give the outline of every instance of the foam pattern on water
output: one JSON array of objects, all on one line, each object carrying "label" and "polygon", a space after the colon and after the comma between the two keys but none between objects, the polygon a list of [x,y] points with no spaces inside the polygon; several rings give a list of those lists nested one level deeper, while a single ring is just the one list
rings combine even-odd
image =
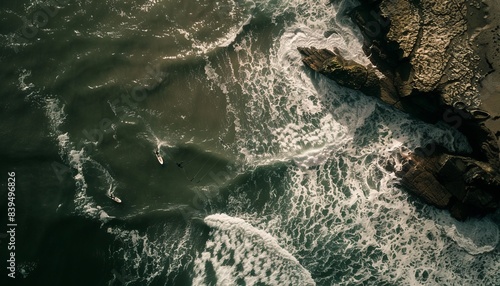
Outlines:
[{"label": "foam pattern on water", "polygon": [[[235,122],[237,150],[250,168],[272,166],[279,161],[290,165],[286,176],[279,184],[270,179],[267,186],[256,190],[257,180],[233,189],[223,208],[232,217],[246,220],[235,224],[248,224],[271,235],[279,246],[296,258],[318,285],[388,284],[393,285],[471,285],[480,281],[488,285],[499,285],[500,277],[494,269],[499,266],[498,225],[485,219],[456,225],[446,221],[448,214],[417,202],[397,185],[393,174],[385,170],[385,165],[397,152],[436,142],[453,151],[468,152],[470,147],[462,135],[443,124],[431,125],[420,122],[371,98],[344,88],[303,68],[296,46],[338,47],[345,57],[366,65],[370,63],[362,53],[359,34],[340,12],[348,8],[352,2],[346,0],[337,6],[320,3],[303,5],[290,1],[277,1],[272,7],[260,2],[256,8],[273,15],[274,22],[280,22],[279,16],[287,13],[294,14],[296,21],[286,21],[284,30],[270,32],[276,39],[267,45],[263,44],[267,35],[250,31],[233,44],[237,60],[208,62],[211,79],[222,90],[240,90],[242,94],[227,97]],[[224,223],[218,223],[212,239],[195,266],[204,273],[208,271],[206,263],[210,262],[217,276],[233,283],[240,274],[233,269],[232,252],[241,245],[252,244],[252,239],[234,234],[236,226],[224,231],[217,230]],[[248,192],[259,192],[255,197],[270,197],[263,207],[249,197]],[[320,31],[336,31],[327,37]],[[329,24],[330,15],[338,15]],[[276,175],[269,170],[269,178]],[[478,228],[484,236],[477,235]],[[229,267],[223,263],[231,260]]]},{"label": "foam pattern on water", "polygon": [[[291,254],[279,246],[275,238],[264,231],[257,229],[241,219],[228,216],[224,214],[216,214],[205,217],[205,223],[213,229],[205,249],[199,256],[195,262],[195,277],[192,283],[196,285],[282,285],[285,281],[291,285],[316,285],[309,274]],[[215,272],[215,277],[208,278],[210,271]]]},{"label": "foam pattern on water", "polygon": [[64,163],[76,173],[73,177],[76,187],[74,200],[76,213],[86,216],[100,219],[106,222],[110,217],[87,193],[88,186],[84,174],[84,164],[90,164],[99,168],[97,168],[105,177],[107,182],[111,187],[115,183],[108,171],[98,163],[92,159],[86,154],[85,149],[76,150],[71,141],[68,132],[61,131],[61,126],[65,121],[66,115],[64,111],[64,107],[58,99],[52,98],[45,99],[45,110],[50,122],[51,135],[57,139],[59,148],[59,154]]},{"label": "foam pattern on water", "polygon": [[[347,53],[351,50],[361,51],[361,44],[358,39],[359,35],[347,27],[335,22],[331,24],[311,19],[317,17],[325,17],[336,14],[338,9],[346,9],[323,3],[309,4],[305,5],[294,1],[280,1],[267,6],[263,3],[258,4],[256,9],[274,15],[293,13],[294,22],[285,21],[280,29],[271,29],[269,33],[275,38],[266,48],[267,34],[256,34],[251,31],[241,36],[241,40],[233,44],[236,53],[235,60],[217,58],[215,62],[208,62],[206,70],[210,80],[218,85],[223,92],[229,90],[240,90],[244,96],[237,93],[229,93],[227,105],[231,108],[229,112],[234,118],[238,149],[245,159],[254,162],[258,158],[264,162],[298,152],[304,148],[320,146],[326,143],[324,138],[336,136],[335,130],[343,127],[329,119],[333,116],[326,112],[321,97],[317,97],[317,91],[308,74],[304,73],[300,55],[296,50],[297,46],[339,47],[346,57],[365,64],[370,62],[360,53]],[[326,37],[323,33],[331,30],[338,31]],[[298,135],[292,140],[286,140],[292,133]],[[276,22],[279,17],[273,16]],[[263,117],[266,120],[255,120]],[[268,12],[272,8],[274,12]]]},{"label": "foam pattern on water", "polygon": [[[124,265],[117,272],[122,273],[124,277],[123,282],[127,285],[165,285],[163,284],[171,285],[181,272],[191,268],[195,257],[192,241],[200,234],[190,225],[181,225],[169,223],[160,223],[149,227],[142,231],[134,229],[125,229],[122,227],[108,227],[107,232],[115,236],[115,243],[119,247],[115,250],[110,251],[110,255],[119,261],[123,261]],[[118,278],[116,277],[108,283],[112,286]]]},{"label": "foam pattern on water", "polygon": [[437,215],[436,217],[438,224],[445,234],[451,238],[459,246],[472,255],[476,255],[494,251],[498,245],[500,240],[500,232],[498,226],[491,219],[487,218],[482,219],[472,218],[465,222],[460,222],[448,216],[441,216]]},{"label": "foam pattern on water", "polygon": [[[176,43],[178,47],[191,47],[191,49],[184,49],[178,50],[178,54],[165,55],[164,58],[178,58],[193,55],[203,55],[219,47],[227,47],[249,22],[251,18],[251,12],[253,8],[253,2],[227,0],[229,1],[164,1],[150,0],[138,5],[134,3],[116,5],[115,1],[109,1],[113,5],[110,9],[123,19],[128,22],[129,26],[126,30],[114,26],[102,27],[96,32],[101,33],[108,29],[121,35],[128,34],[127,30],[147,36],[152,32],[157,37],[162,39],[166,42]],[[164,14],[166,24],[159,28],[153,22],[145,27],[155,27],[152,31],[143,28],[142,17],[133,17],[132,14],[138,14],[151,15],[152,13],[159,14]],[[146,15],[146,19],[151,18]],[[137,18],[141,19],[138,23]]]},{"label": "foam pattern on water", "polygon": [[[500,258],[498,224],[488,218],[457,223],[444,212],[422,204],[397,187],[395,176],[384,169],[387,160],[394,159],[397,152],[436,142],[453,151],[471,151],[465,138],[446,126],[424,124],[357,92],[343,88],[305,68],[296,47],[339,48],[345,57],[369,66],[369,60],[362,54],[360,34],[344,14],[356,1],[337,1],[335,5],[324,1],[279,0],[275,1],[227,1],[217,13],[228,11],[230,22],[215,33],[216,27],[203,20],[202,14],[191,17],[188,23],[199,15],[201,21],[195,25],[184,25],[181,12],[178,19],[168,19],[171,26],[145,31],[137,12],[162,14],[173,1],[147,1],[141,2],[107,1],[116,18],[92,30],[75,31],[75,38],[125,38],[132,35],[156,37],[176,47],[175,52],[161,55],[165,58],[182,58],[188,55],[203,55],[206,63],[202,80],[208,88],[219,89],[226,98],[227,122],[234,126],[235,138],[231,148],[245,164],[247,175],[262,170],[267,178],[250,178],[245,184],[227,187],[228,197],[223,207],[211,211],[228,213],[208,216],[204,222],[212,229],[203,249],[196,252],[194,245],[201,237],[192,225],[180,226],[174,223],[157,223],[139,230],[132,227],[110,226],[107,231],[115,236],[117,248],[109,251],[121,263],[129,285],[149,285],[170,283],[183,271],[192,272],[193,285],[254,285],[260,283],[271,285],[356,285],[475,285],[479,281],[486,285],[500,285]],[[97,219],[107,220],[108,216],[87,193],[85,168],[90,166],[100,171],[113,191],[114,180],[105,169],[86,154],[84,149],[76,150],[69,133],[64,131],[65,113],[61,100],[48,96],[43,102],[52,135],[57,142],[61,158],[73,171],[76,188],[74,201],[77,213]],[[123,123],[141,125],[147,138],[156,137],[147,120],[130,110]],[[26,82],[31,72],[23,70],[19,79],[19,89],[29,91],[33,86]],[[251,16],[256,15],[267,25],[256,30],[241,28],[254,23]],[[217,35],[208,39],[201,31],[204,23]],[[279,163],[286,166],[279,180],[274,180]],[[188,13],[194,3],[185,2],[183,8]],[[220,47],[225,48],[219,54],[208,53]],[[250,200],[251,191],[257,193],[254,197],[267,199]],[[109,103],[115,113],[116,107]]]},{"label": "foam pattern on water", "polygon": [[[482,280],[486,285],[497,285],[500,277],[494,270],[499,265],[498,250],[498,226],[487,219],[458,223],[449,218],[448,214],[413,201],[404,191],[394,185],[393,177],[379,165],[377,155],[358,155],[351,151],[333,152],[328,160],[312,168],[290,167],[281,184],[269,182],[267,187],[257,191],[252,180],[248,186],[240,186],[229,199],[227,211],[230,215],[243,218],[257,228],[264,230],[274,236],[279,245],[291,253],[310,272],[317,285],[351,285],[359,283],[373,285],[387,284],[392,285],[450,285],[454,283],[470,285]],[[271,198],[262,208],[248,197],[248,192],[257,192],[256,197],[267,196]],[[214,248],[222,246],[221,242]]]}]

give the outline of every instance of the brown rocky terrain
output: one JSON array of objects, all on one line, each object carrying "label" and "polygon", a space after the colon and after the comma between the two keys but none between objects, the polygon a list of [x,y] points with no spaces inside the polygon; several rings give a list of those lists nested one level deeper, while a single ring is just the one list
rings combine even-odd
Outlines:
[{"label": "brown rocky terrain", "polygon": [[483,214],[496,210],[500,205],[500,154],[497,136],[500,132],[500,91],[499,56],[500,28],[496,4],[475,0],[366,0],[349,14],[365,36],[364,51],[384,76],[380,79],[373,69],[344,59],[334,46],[329,50],[310,47],[298,48],[306,65],[345,86],[379,98],[385,102],[428,122],[444,121],[464,134],[467,138],[473,150],[472,154],[453,154],[439,146],[427,146],[409,154],[402,154],[403,168],[397,172],[404,187],[435,206],[449,209],[455,218],[464,219],[470,215]]}]

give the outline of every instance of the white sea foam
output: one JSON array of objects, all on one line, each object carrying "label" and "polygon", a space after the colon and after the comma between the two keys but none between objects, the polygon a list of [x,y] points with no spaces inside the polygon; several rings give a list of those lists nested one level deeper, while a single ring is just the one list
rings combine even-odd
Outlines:
[{"label": "white sea foam", "polygon": [[[212,229],[204,249],[195,255],[192,244],[201,238],[191,225],[179,227],[169,223],[152,225],[141,231],[122,227],[111,227],[107,230],[116,237],[118,249],[113,249],[110,254],[124,263],[126,277],[131,284],[146,285],[166,275],[169,282],[180,272],[194,268],[194,285],[204,285],[213,267],[218,285],[230,285],[243,280],[248,286],[261,282],[271,285],[282,285],[290,281],[293,285],[346,285],[361,284],[434,285],[451,284],[472,285],[480,281],[488,285],[500,285],[499,270],[498,226],[486,219],[460,224],[448,219],[447,213],[417,203],[394,183],[394,175],[384,170],[384,163],[402,147],[410,149],[435,141],[452,150],[470,151],[465,139],[443,125],[433,126],[416,121],[357,92],[345,89],[320,76],[308,72],[301,63],[296,46],[337,47],[345,57],[367,65],[370,61],[362,54],[360,34],[342,13],[356,1],[343,1],[334,5],[321,1],[278,0],[274,1],[240,1],[231,8],[231,24],[221,38],[207,40],[197,34],[197,27],[173,26],[153,35],[169,42],[181,41],[186,49],[180,48],[176,55],[163,55],[168,59],[202,54],[206,61],[207,88],[219,88],[226,97],[228,120],[234,126],[237,138],[232,150],[238,153],[251,170],[281,162],[286,163],[286,169],[281,176],[274,170],[235,188],[227,185],[229,196],[224,210],[228,215],[210,215],[204,220]],[[59,144],[61,157],[73,170],[76,187],[75,202],[78,212],[96,219],[107,220],[109,215],[88,196],[84,168],[95,163],[83,150],[75,150],[69,133],[61,129],[65,120],[64,106],[59,100],[51,99],[45,103],[52,134]],[[125,110],[124,124],[145,125],[144,136],[157,146],[162,144],[146,121],[132,110]],[[255,13],[272,19],[273,24],[260,31],[242,29]],[[121,24],[101,28],[97,37],[115,37],[122,35]],[[162,1],[148,1],[142,10],[149,13],[161,8]],[[214,59],[210,53],[214,48],[230,46]],[[130,23],[126,29],[142,33],[137,24]],[[249,199],[254,191],[266,201]],[[105,171],[107,183],[115,186],[111,176]],[[119,110],[110,103],[114,113],[119,116]]]},{"label": "white sea foam", "polygon": [[17,271],[21,274],[23,279],[28,277],[31,273],[32,271],[36,269],[38,265],[37,264],[36,262],[23,262],[25,261],[18,263]]},{"label": "white sea foam", "polygon": [[31,76],[31,71],[29,70],[23,69],[20,74],[19,79],[18,77],[19,83],[19,88],[21,91],[25,91],[35,86],[34,85],[33,83],[27,83],[25,82],[27,77]]},{"label": "white sea foam", "polygon": [[[269,180],[265,188],[256,189],[253,181],[234,189],[226,202],[228,215],[246,220],[232,223],[207,218],[207,223],[215,228],[204,252],[196,262],[197,282],[204,281],[207,261],[211,263],[217,277],[234,284],[238,276],[233,264],[233,249],[242,248],[241,253],[255,251],[244,247],[253,243],[252,236],[248,237],[236,225],[250,226],[271,235],[274,241],[289,252],[306,269],[317,274],[315,281],[320,285],[384,284],[417,285],[457,284],[470,285],[482,281],[489,285],[499,285],[500,277],[494,271],[500,265],[498,245],[498,226],[485,219],[464,224],[443,224],[438,218],[448,214],[417,202],[397,185],[395,176],[384,169],[385,163],[403,148],[409,150],[435,141],[453,151],[467,152],[471,149],[464,137],[444,124],[430,125],[416,120],[359,93],[344,88],[303,68],[296,46],[337,47],[345,57],[369,66],[369,61],[362,51],[359,31],[341,14],[355,1],[343,1],[338,5],[326,5],[320,2],[300,4],[295,1],[257,2],[256,9],[270,14],[276,22],[283,14],[290,13],[296,16],[269,46],[261,43],[267,36],[253,31],[243,35],[234,45],[237,63],[207,62],[207,75],[222,90],[240,89],[244,95],[226,96],[235,120],[237,150],[248,165],[252,167],[292,161],[297,165],[289,167],[282,180]],[[262,208],[251,198],[248,192],[257,192],[257,197],[270,197]],[[269,177],[276,177],[276,172],[270,171]],[[323,34],[327,31],[333,31],[328,37]],[[474,235],[480,232],[485,236]]]},{"label": "white sea foam", "polygon": [[[486,219],[460,224],[450,221],[443,227],[435,218],[448,214],[429,208],[413,204],[405,192],[394,186],[391,175],[370,156],[356,154],[355,150],[339,153],[333,153],[327,162],[318,164],[315,169],[292,168],[283,179],[283,185],[269,182],[267,189],[257,190],[257,196],[268,196],[272,198],[262,207],[254,207],[246,192],[255,191],[252,186],[242,186],[228,199],[230,203],[228,212],[235,216],[243,217],[253,225],[272,234],[307,270],[322,274],[314,280],[320,285],[378,284],[384,282],[390,284],[429,285],[458,283],[469,286],[479,279],[489,285],[498,285],[498,275],[493,273],[498,265],[498,227]],[[468,275],[456,275],[465,271]],[[284,189],[285,193],[281,194],[279,189]],[[469,253],[478,255],[473,257]]]},{"label": "white sea foam", "polygon": [[[314,148],[326,144],[325,138],[335,139],[336,128],[343,128],[331,120],[331,114],[326,113],[321,98],[317,97],[316,87],[304,73],[296,47],[313,45],[319,48],[337,46],[344,52],[347,58],[353,58],[365,64],[370,61],[360,53],[348,53],[349,50],[361,50],[361,44],[356,33],[344,26],[335,24],[331,26],[324,22],[311,20],[311,16],[319,18],[335,14],[335,7],[324,3],[306,5],[293,1],[280,1],[276,3],[258,2],[255,9],[270,14],[273,19],[296,9],[297,24],[287,23],[284,31],[268,51],[255,44],[260,42],[259,36],[251,33],[244,35],[241,41],[234,44],[238,59],[238,67],[230,63],[224,66],[219,63],[207,63],[206,70],[210,79],[217,84],[223,92],[234,89],[233,85],[237,83],[243,92],[250,97],[243,107],[240,96],[234,99],[228,96],[227,105],[231,108],[230,113],[234,118],[237,133],[239,151],[246,160],[254,162],[258,159],[264,162],[298,152],[305,148]],[[322,31],[336,28],[339,32],[350,31],[345,33],[348,41],[338,33],[325,39]],[[258,129],[265,139],[251,138],[254,131]],[[266,120],[253,120],[264,115],[271,117]],[[291,134],[295,134],[295,138],[288,139]],[[316,120],[309,120],[312,116]]]},{"label": "white sea foam", "polygon": [[471,218],[464,222],[457,221],[449,216],[438,214],[436,217],[439,226],[443,229],[444,233],[454,241],[462,248],[472,255],[476,255],[494,251],[500,240],[500,233],[498,225],[488,218],[481,219]]},{"label": "white sea foam", "polygon": [[61,158],[74,172],[73,178],[76,185],[74,201],[77,213],[90,217],[100,219],[105,222],[111,218],[100,206],[99,207],[87,193],[88,185],[85,178],[84,169],[84,164],[90,164],[96,166],[102,173],[105,177],[108,184],[113,185],[114,180],[104,167],[93,160],[86,154],[85,149],[76,150],[70,139],[69,133],[61,131],[61,127],[65,121],[67,115],[64,111],[65,106],[57,99],[53,98],[49,98],[45,100],[45,110],[46,114],[49,119],[51,135],[57,139],[59,150],[59,154]]},{"label": "white sea foam", "polygon": [[[107,232],[114,235],[117,243],[123,247],[110,252],[110,256],[125,262],[122,272],[125,282],[130,283],[135,283],[146,286],[159,279],[163,279],[168,282],[174,281],[181,271],[188,269],[194,260],[194,251],[192,242],[199,234],[194,232],[190,224],[184,226],[167,223],[148,227],[145,231],[131,230],[118,227],[108,227]],[[115,279],[110,281],[110,285],[113,285]]]},{"label": "white sea foam", "polygon": [[205,55],[217,48],[221,48],[229,46],[243,30],[244,26],[248,25],[250,23],[251,17],[247,17],[249,18],[242,20],[234,26],[230,28],[230,30],[223,36],[214,41],[207,42],[199,40],[190,34],[185,34],[188,40],[192,42],[192,51],[188,52],[188,54],[192,54],[200,56],[201,55]]},{"label": "white sea foam", "polygon": [[[166,13],[167,23],[168,23],[163,32],[157,31],[153,31],[159,37],[173,42],[182,43],[185,48],[187,45],[183,43],[187,40],[191,47],[180,49],[178,54],[165,56],[163,58],[174,59],[183,58],[187,56],[196,56],[205,55],[217,48],[226,47],[230,45],[243,30],[244,26],[248,25],[252,18],[252,11],[255,7],[253,1],[238,1],[226,0],[214,2],[212,1],[198,1],[192,3],[186,2],[182,5],[178,5],[177,13],[172,13],[172,4],[164,1],[150,0],[143,4],[139,8],[142,12],[147,13],[159,12]],[[135,19],[128,17],[130,22],[135,23]],[[121,15],[126,15],[121,11],[115,11]],[[210,30],[210,37],[207,37],[208,30]],[[134,28],[134,30],[139,30],[139,28]]]},{"label": "white sea foam", "polygon": [[210,264],[215,272],[216,285],[257,285],[261,284],[268,285],[282,285],[285,281],[291,285],[316,285],[309,272],[287,251],[280,246],[274,237],[264,231],[255,228],[243,220],[222,214],[216,214],[205,217],[205,223],[213,229],[204,251],[198,257],[195,263],[195,277],[193,281],[193,285],[205,285],[207,276],[206,264]]}]

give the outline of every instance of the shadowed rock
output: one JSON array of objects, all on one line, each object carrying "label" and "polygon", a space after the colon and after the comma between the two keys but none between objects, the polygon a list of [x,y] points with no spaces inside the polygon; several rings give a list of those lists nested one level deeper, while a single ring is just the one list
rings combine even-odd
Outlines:
[{"label": "shadowed rock", "polygon": [[379,79],[375,72],[372,68],[363,66],[354,61],[345,59],[335,47],[332,51],[325,49],[317,49],[313,47],[298,47],[298,51],[304,56],[302,59],[303,63],[315,71],[321,73],[337,82],[338,84],[355,90],[359,90],[367,95],[379,98],[392,105],[398,105],[398,99],[392,84],[385,78]]},{"label": "shadowed rock", "polygon": [[464,134],[472,147],[472,153],[467,156],[458,156],[438,147],[431,154],[413,153],[407,157],[403,169],[397,172],[404,187],[423,198],[427,202],[442,208],[448,208],[454,217],[462,220],[469,215],[491,212],[500,206],[499,190],[500,150],[496,134],[500,133],[492,122],[498,120],[500,116],[492,116],[480,108],[478,89],[481,71],[479,67],[481,61],[473,40],[485,24],[483,15],[475,16],[472,25],[467,15],[472,6],[484,5],[475,0],[445,0],[441,1],[427,0],[414,1],[408,0],[375,0],[363,2],[350,13],[352,20],[359,26],[365,37],[364,50],[372,62],[385,75],[379,78],[372,67],[365,67],[353,61],[344,59],[338,49],[297,48],[303,56],[303,63],[315,71],[321,73],[341,85],[374,96],[395,107],[427,122],[443,121]]},{"label": "shadowed rock", "polygon": [[479,215],[494,211],[500,206],[500,174],[489,164],[466,157],[447,154],[440,149],[435,151],[428,155],[419,150],[406,156],[403,161],[403,168],[396,173],[401,177],[401,183],[403,187],[423,198],[426,202],[441,208],[449,208],[453,216],[459,219],[464,219],[471,215]]}]

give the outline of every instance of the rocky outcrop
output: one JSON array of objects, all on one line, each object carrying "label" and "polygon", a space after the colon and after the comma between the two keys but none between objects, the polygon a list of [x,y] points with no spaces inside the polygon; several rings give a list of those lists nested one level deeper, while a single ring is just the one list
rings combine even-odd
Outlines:
[{"label": "rocky outcrop", "polygon": [[441,208],[448,208],[456,219],[464,219],[471,215],[479,215],[494,211],[500,206],[500,174],[489,164],[467,157],[447,154],[442,150],[435,150],[431,154],[426,154],[425,149],[416,151],[404,156],[402,169],[396,173],[401,177],[402,186],[421,197],[427,202]]},{"label": "rocky outcrop", "polygon": [[324,74],[329,77],[334,78],[341,85],[367,93],[375,92],[379,87],[379,79],[374,72],[374,71],[355,62],[350,60],[347,60],[341,56],[337,49],[334,48],[333,52],[326,50],[320,50],[313,48],[297,48],[305,57],[303,59],[304,63],[316,71]]},{"label": "rocky outcrop", "polygon": [[384,74],[380,79],[371,67],[365,67],[343,58],[338,50],[319,50],[312,47],[298,48],[306,65],[345,86],[379,98],[385,102],[428,122],[443,121],[465,134],[474,152],[467,156],[452,154],[438,146],[431,152],[415,152],[405,156],[404,168],[397,172],[404,187],[436,206],[449,209],[456,218],[462,219],[469,215],[486,213],[494,210],[500,206],[500,158],[500,151],[496,134],[500,134],[494,124],[500,117],[482,110],[478,89],[482,78],[492,71],[484,71],[484,62],[489,60],[480,56],[475,39],[484,39],[481,35],[488,23],[481,12],[482,2],[475,0],[445,0],[441,1],[427,0],[366,0],[349,14],[365,35],[364,49],[374,65]]},{"label": "rocky outcrop", "polygon": [[[416,1],[406,0],[383,0],[374,1],[370,4],[363,4],[353,11],[351,15],[353,20],[358,24],[365,35],[365,52],[372,55],[372,61],[378,66],[384,67],[384,71],[394,80],[399,94],[402,97],[438,91],[443,104],[450,105],[456,101],[464,102],[470,106],[478,106],[477,85],[478,77],[475,72],[480,58],[474,52],[468,31],[468,23],[466,18],[467,6],[464,0],[445,0],[441,1],[427,0]],[[378,30],[373,29],[378,26]]]},{"label": "rocky outcrop", "polygon": [[367,95],[376,97],[397,108],[428,120],[436,121],[437,107],[437,97],[423,99],[415,97],[400,97],[395,87],[391,77],[385,77],[379,78],[371,67],[365,67],[353,61],[344,59],[336,48],[332,51],[325,49],[317,49],[314,47],[298,47],[298,51],[303,55],[302,62],[315,71],[321,73],[337,82],[338,84],[352,89],[359,90]]}]

